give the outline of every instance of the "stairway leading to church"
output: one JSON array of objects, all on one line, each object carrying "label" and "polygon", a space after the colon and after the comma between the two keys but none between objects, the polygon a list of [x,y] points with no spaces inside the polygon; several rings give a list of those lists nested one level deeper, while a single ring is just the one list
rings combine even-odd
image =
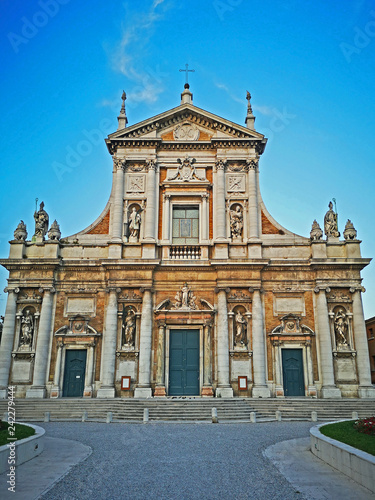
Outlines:
[{"label": "stairway leading to church", "polygon": [[[272,399],[253,399],[235,398],[231,399],[211,398],[187,398],[147,399],[143,400],[118,398],[113,400],[105,399],[97,399],[61,398],[63,399],[15,399],[16,421],[42,422],[47,411],[51,421],[81,421],[85,411],[87,421],[106,421],[108,412],[112,413],[113,422],[142,422],[145,407],[149,410],[149,421],[202,421],[211,422],[212,408],[217,408],[219,422],[250,422],[250,412],[256,412],[257,421],[268,420],[275,420],[275,411],[280,411],[283,420],[311,420],[311,411],[317,411],[318,421],[326,421],[352,417],[352,412],[356,411],[360,417],[375,416],[375,400],[353,399],[345,399],[327,400],[298,398]],[[7,401],[0,401],[0,417],[7,411]]]}]

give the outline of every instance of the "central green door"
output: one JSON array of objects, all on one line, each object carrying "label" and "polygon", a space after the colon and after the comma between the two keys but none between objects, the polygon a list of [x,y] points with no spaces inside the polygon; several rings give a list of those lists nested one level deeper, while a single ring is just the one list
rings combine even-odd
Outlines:
[{"label": "central green door", "polygon": [[303,370],[302,353],[302,349],[282,349],[283,378],[285,396],[305,396]]},{"label": "central green door", "polygon": [[67,350],[65,360],[64,380],[63,387],[63,397],[83,397],[85,375],[87,350]]},{"label": "central green door", "polygon": [[169,395],[199,395],[199,330],[192,330],[171,330],[170,333],[169,390]]}]

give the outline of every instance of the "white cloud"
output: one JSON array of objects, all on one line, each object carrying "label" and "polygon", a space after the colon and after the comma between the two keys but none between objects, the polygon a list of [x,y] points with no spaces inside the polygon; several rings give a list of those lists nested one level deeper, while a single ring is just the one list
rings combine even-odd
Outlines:
[{"label": "white cloud", "polygon": [[166,0],[153,0],[152,4],[148,11],[141,13],[138,11],[132,15],[131,11],[126,15],[126,19],[122,29],[122,34],[121,39],[110,51],[110,59],[113,70],[122,74],[134,85],[126,88],[128,100],[127,103],[131,108],[132,103],[142,101],[150,103],[157,101],[158,97],[164,90],[163,79],[166,75],[160,72],[159,68],[144,70],[144,64],[142,57],[147,51],[147,46],[157,21],[162,18],[163,12],[160,7]]}]

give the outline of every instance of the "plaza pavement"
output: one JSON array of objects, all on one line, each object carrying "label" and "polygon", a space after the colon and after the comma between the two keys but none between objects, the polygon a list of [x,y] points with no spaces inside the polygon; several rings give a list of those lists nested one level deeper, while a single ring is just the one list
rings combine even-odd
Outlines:
[{"label": "plaza pavement", "polygon": [[320,500],[365,500],[374,498],[371,493],[321,461],[310,453],[308,449],[310,422],[272,422],[252,424],[163,423],[147,424],[116,424],[68,422],[39,423],[46,431],[46,443],[44,452],[38,457],[18,467],[16,478],[16,494],[7,492],[6,473],[0,475],[0,499],[31,500],[39,498],[46,500],[99,500],[176,499],[181,500],[210,499],[293,500],[297,499]]}]

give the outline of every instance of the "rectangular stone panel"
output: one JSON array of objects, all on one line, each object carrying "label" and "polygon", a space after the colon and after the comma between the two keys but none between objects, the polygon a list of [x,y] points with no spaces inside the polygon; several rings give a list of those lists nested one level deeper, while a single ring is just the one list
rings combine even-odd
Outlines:
[{"label": "rectangular stone panel", "polygon": [[69,315],[78,314],[94,316],[96,307],[95,298],[91,297],[68,297],[67,299],[66,306],[65,315]]},{"label": "rectangular stone panel", "polygon": [[305,308],[304,297],[300,296],[301,297],[279,297],[275,296],[274,299],[274,315],[280,315],[284,314],[293,313],[303,315],[305,315]]},{"label": "rectangular stone panel", "polygon": [[27,383],[31,382],[31,372],[32,362],[29,360],[14,360],[12,366],[12,370],[11,379],[12,383]]}]

